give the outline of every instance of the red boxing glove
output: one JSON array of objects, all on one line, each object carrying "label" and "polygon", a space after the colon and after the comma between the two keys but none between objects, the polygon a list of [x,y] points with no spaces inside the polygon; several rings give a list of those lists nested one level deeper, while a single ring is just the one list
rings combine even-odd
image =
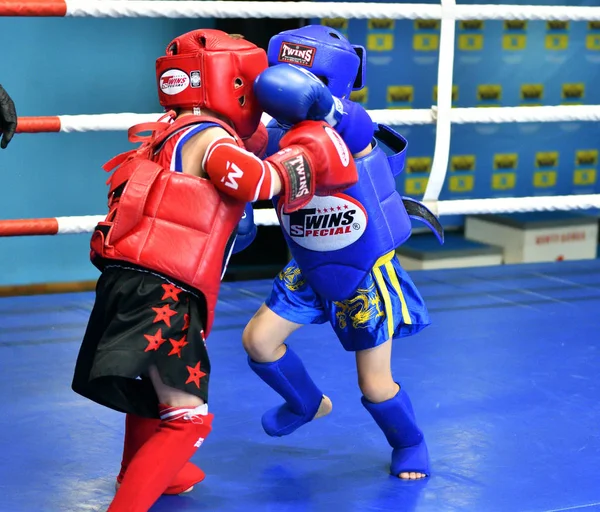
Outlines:
[{"label": "red boxing glove", "polygon": [[323,121],[303,121],[288,131],[280,141],[280,147],[284,148],[266,160],[276,167],[282,183],[281,193],[284,204],[284,212],[289,213],[304,207],[316,195],[326,196],[346,189],[358,182],[358,175],[355,163],[346,145],[334,129]]},{"label": "red boxing glove", "polygon": [[280,141],[280,147],[293,146],[300,146],[310,155],[313,162],[311,169],[314,174],[315,184],[315,195],[326,196],[342,191],[358,182],[358,174],[355,163],[346,144],[341,137],[330,125],[323,121],[303,121],[288,131]]}]

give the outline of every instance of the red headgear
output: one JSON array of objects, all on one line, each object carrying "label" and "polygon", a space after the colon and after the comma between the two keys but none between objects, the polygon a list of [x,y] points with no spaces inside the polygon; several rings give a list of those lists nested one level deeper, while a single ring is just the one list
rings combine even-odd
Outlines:
[{"label": "red headgear", "polygon": [[244,138],[250,136],[258,127],[262,112],[253,93],[253,84],[255,79],[268,65],[266,53],[255,45],[243,39],[236,39],[222,31],[210,29],[200,29],[185,34],[174,39],[167,48],[166,55],[157,59],[156,72],[160,104],[168,110],[174,108],[207,108],[225,117],[229,120],[240,137]]}]

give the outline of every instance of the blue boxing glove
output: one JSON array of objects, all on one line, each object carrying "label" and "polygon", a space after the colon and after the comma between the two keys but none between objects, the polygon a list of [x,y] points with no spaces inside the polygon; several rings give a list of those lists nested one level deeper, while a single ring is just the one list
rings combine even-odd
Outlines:
[{"label": "blue boxing glove", "polygon": [[302,68],[288,64],[279,64],[266,69],[256,78],[254,85],[254,92],[262,109],[278,121],[282,126],[289,127],[305,120],[324,120],[332,110],[334,99],[328,88],[312,73]]},{"label": "blue boxing glove", "polygon": [[333,126],[343,139],[353,155],[355,155],[371,145],[374,135],[375,126],[366,110],[359,104],[346,99],[340,100],[341,108],[340,119]]},{"label": "blue boxing glove", "polygon": [[257,232],[257,227],[254,223],[253,208],[251,203],[248,203],[245,208],[242,218],[238,224],[237,235],[233,249],[233,254],[237,254],[247,248],[255,239]]},{"label": "blue boxing glove", "polygon": [[266,69],[255,80],[254,91],[262,109],[284,127],[288,127],[305,120],[323,120],[335,128],[345,141],[352,154],[359,153],[371,143],[374,131],[373,123],[365,110],[359,105],[348,100],[341,100],[333,96],[325,84],[309,71],[303,68],[288,64],[279,64]]}]

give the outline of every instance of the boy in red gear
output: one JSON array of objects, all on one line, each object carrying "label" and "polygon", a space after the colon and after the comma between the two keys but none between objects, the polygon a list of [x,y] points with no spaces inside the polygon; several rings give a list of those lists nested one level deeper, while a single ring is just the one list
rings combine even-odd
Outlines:
[{"label": "boy in red gear", "polygon": [[[279,144],[282,150],[263,161],[245,149],[246,145],[260,154],[264,132],[259,130],[261,111],[253,95],[253,81],[268,66],[265,52],[249,42],[220,31],[200,29],[174,39],[156,65],[160,104],[176,111],[169,122],[143,124],[130,129],[130,141],[144,141],[138,149],[115,157],[104,166],[107,171],[115,169],[109,180],[109,214],[97,226],[91,241],[91,260],[102,272],[96,287],[96,298],[75,368],[72,390],[98,403],[127,414],[124,452],[118,490],[108,512],[146,512],[163,492],[180,493],[203,479],[204,474],[188,461],[211,431],[213,415],[208,412],[208,388],[210,365],[205,340],[211,330],[220,283],[235,240],[237,227],[247,203],[280,195],[288,212],[305,206],[314,195],[344,189],[357,181],[355,164],[341,138],[324,122],[304,122],[291,129]],[[144,138],[136,134],[151,130],[151,135]]]}]

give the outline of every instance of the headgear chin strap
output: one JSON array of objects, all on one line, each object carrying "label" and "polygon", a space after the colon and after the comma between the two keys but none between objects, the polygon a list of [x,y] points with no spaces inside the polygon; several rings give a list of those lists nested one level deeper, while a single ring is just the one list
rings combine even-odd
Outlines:
[{"label": "headgear chin strap", "polygon": [[360,90],[365,86],[366,60],[366,52],[364,47],[350,44],[348,40],[338,31],[329,27],[321,25],[309,25],[301,28],[282,32],[270,39],[268,50],[268,59],[271,66],[280,63],[288,63],[306,67],[314,74],[325,81],[333,95],[342,98],[348,97],[352,90]]},{"label": "headgear chin strap", "polygon": [[244,138],[252,135],[259,125],[262,112],[253,93],[253,83],[256,78],[268,65],[266,53],[255,45],[241,38],[235,38],[222,31],[209,29],[200,29],[185,34],[174,39],[167,48],[166,55],[156,60],[156,72],[158,91],[160,104],[167,109],[180,108],[197,110],[203,108],[210,109],[229,120],[240,137]]}]

